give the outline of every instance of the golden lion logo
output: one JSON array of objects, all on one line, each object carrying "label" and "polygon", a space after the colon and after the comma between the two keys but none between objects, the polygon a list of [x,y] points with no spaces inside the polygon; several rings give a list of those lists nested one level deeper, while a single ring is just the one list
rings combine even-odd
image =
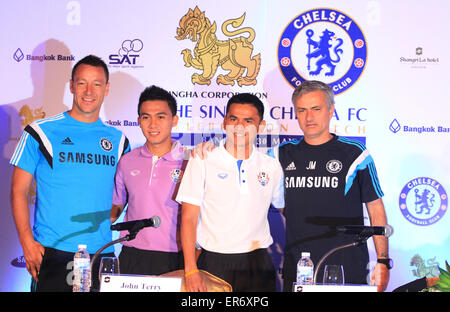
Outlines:
[{"label": "golden lion logo", "polygon": [[[261,64],[260,53],[252,57],[253,47],[251,43],[255,38],[255,31],[249,27],[238,29],[242,24],[245,18],[245,13],[239,18],[227,20],[222,25],[222,33],[229,37],[246,33],[250,34],[247,38],[243,36],[232,38],[224,41],[216,39],[216,23],[211,24],[210,20],[205,17],[205,12],[201,12],[197,5],[194,10],[190,9],[186,15],[181,18],[177,32],[176,40],[182,40],[189,38],[196,43],[194,50],[194,58],[189,48],[182,51],[184,61],[186,67],[193,67],[197,69],[202,70],[201,74],[194,73],[191,78],[193,84],[204,84],[209,85],[219,66],[229,74],[224,75],[220,74],[217,78],[217,84],[234,85],[236,80],[239,86],[248,85],[256,85],[257,81],[256,78],[259,72]],[[227,27],[231,24],[236,30],[232,31],[228,31]],[[243,75],[246,70],[246,76]]]},{"label": "golden lion logo", "polygon": [[21,123],[24,127],[26,126],[35,120],[44,118],[46,114],[41,110],[43,110],[42,106],[41,108],[32,110],[28,105],[24,105],[20,110],[19,112],[19,116],[22,117]]},{"label": "golden lion logo", "polygon": [[[23,105],[25,106],[22,106],[19,112],[19,116],[22,117],[21,124],[25,127],[29,124],[35,120],[44,118],[46,115],[44,111],[43,112],[43,107],[36,109],[32,109],[27,105]],[[35,203],[36,197],[36,182],[33,178],[32,184],[30,186],[28,197],[28,205],[32,207]]]}]

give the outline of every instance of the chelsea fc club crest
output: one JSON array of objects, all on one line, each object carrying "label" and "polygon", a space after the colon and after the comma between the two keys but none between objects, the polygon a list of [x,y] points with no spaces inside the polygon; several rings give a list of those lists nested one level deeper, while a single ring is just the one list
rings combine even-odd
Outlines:
[{"label": "chelsea fc club crest", "polygon": [[345,91],[355,84],[361,75],[365,67],[367,59],[367,46],[365,38],[361,30],[354,20],[343,12],[327,8],[317,8],[302,13],[293,19],[287,26],[281,36],[278,46],[278,61],[281,72],[287,81],[295,88],[306,80],[319,80],[330,85],[336,95]]},{"label": "chelsea fc club crest", "polygon": [[400,194],[399,203],[401,212],[406,219],[415,225],[424,226],[430,225],[435,223],[442,219],[448,207],[448,200],[446,192],[441,184],[437,181],[431,178],[423,177],[419,177],[408,182],[403,188]]},{"label": "chelsea fc club crest", "polygon": [[100,146],[101,146],[103,150],[108,152],[112,150],[113,146],[112,142],[105,138],[102,138],[100,141]]}]

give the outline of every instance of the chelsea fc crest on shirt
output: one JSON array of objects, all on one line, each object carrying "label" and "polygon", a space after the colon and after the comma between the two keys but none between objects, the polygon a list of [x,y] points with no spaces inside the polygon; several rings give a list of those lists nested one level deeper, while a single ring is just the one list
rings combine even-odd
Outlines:
[{"label": "chelsea fc crest on shirt", "polygon": [[104,150],[108,152],[112,150],[113,146],[112,142],[105,138],[102,138],[100,141],[100,145],[102,148]]},{"label": "chelsea fc crest on shirt", "polygon": [[258,180],[262,186],[264,186],[268,184],[270,179],[267,173],[263,172],[259,172],[257,177],[258,179]]},{"label": "chelsea fc crest on shirt", "polygon": [[286,27],[280,38],[278,45],[278,61],[281,72],[287,81],[295,88],[306,80],[320,80],[330,85],[336,95],[347,90],[354,85],[361,75],[365,67],[367,59],[367,46],[365,38],[360,28],[353,19],[343,12],[327,8],[317,8],[302,13],[293,19]]},{"label": "chelsea fc crest on shirt", "polygon": [[434,224],[443,218],[448,206],[448,200],[446,192],[441,184],[437,181],[431,178],[425,177],[419,177],[408,182],[401,191],[399,201],[400,209],[404,217],[410,222],[416,225],[423,226]]},{"label": "chelsea fc crest on shirt", "polygon": [[328,172],[335,174],[340,172],[343,166],[341,162],[338,160],[331,160],[326,163],[326,168]]}]

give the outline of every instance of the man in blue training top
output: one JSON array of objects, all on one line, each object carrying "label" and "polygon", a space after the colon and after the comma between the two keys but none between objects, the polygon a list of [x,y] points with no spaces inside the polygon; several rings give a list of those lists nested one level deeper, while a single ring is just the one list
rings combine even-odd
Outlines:
[{"label": "man in blue training top", "polygon": [[[81,60],[73,67],[70,88],[73,98],[73,105],[71,109],[58,115],[33,122],[26,126],[10,162],[14,166],[11,196],[13,214],[28,270],[33,277],[32,290],[41,291],[72,291],[72,269],[71,262],[79,244],[87,244],[89,254],[93,254],[111,240],[110,217],[114,176],[119,158],[130,149],[128,140],[119,130],[105,125],[99,117],[101,106],[109,88],[109,73],[106,64],[98,57],[90,55]],[[31,227],[27,199],[33,176],[36,181],[37,191],[33,229]],[[93,288],[97,288],[98,280],[98,262],[92,271]],[[104,251],[106,255],[113,255],[114,248],[110,247]]]},{"label": "man in blue training top", "polygon": [[[364,225],[363,206],[364,202],[372,226],[386,226],[387,219],[382,199],[383,193],[380,187],[373,159],[367,149],[362,143],[332,134],[329,130],[330,121],[334,113],[334,94],[330,86],[319,81],[304,81],[293,93],[292,100],[298,122],[304,136],[302,140],[289,141],[273,149],[283,168],[285,179],[285,192],[286,242],[284,256],[284,291],[291,291],[296,278],[296,265],[302,252],[310,252],[312,260],[316,265],[321,257],[331,249],[354,241],[354,237],[337,233],[337,227],[344,225]],[[358,247],[349,248],[331,255],[324,264],[340,264],[344,266],[345,282],[351,284],[367,284],[369,255],[367,245],[364,244]],[[378,291],[385,291],[389,280],[390,261],[388,251],[388,238],[383,236],[374,236],[373,240],[378,258],[376,266],[371,278],[378,287]],[[318,273],[318,282],[322,281],[323,266]]]}]

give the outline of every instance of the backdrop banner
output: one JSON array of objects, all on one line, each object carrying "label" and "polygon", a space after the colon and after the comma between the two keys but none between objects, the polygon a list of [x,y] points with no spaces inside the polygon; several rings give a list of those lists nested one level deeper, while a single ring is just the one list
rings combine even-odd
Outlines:
[{"label": "backdrop banner", "polygon": [[[439,276],[438,266],[445,267],[445,260],[450,261],[450,217],[447,211],[450,186],[450,109],[444,93],[450,82],[449,40],[443,35],[450,26],[450,1],[432,0],[413,4],[407,0],[349,0],[295,1],[229,0],[225,1],[189,0],[152,1],[136,0],[129,2],[110,0],[87,1],[20,0],[3,2],[0,12],[1,63],[0,124],[0,168],[3,178],[0,182],[0,197],[3,214],[1,220],[0,291],[30,291],[31,277],[28,273],[12,216],[10,200],[12,167],[9,162],[24,127],[32,121],[68,110],[72,105],[69,81],[73,64],[88,54],[99,55],[110,69],[110,91],[101,110],[102,121],[124,131],[134,149],[146,142],[137,123],[137,102],[142,89],[153,84],[170,91],[177,101],[180,120],[172,135],[188,147],[206,140],[223,138],[222,124],[227,100],[237,92],[250,92],[260,98],[265,106],[266,129],[257,139],[258,148],[264,149],[302,135],[291,102],[292,90],[304,80],[315,79],[328,83],[336,93],[336,107],[330,130],[342,136],[356,139],[366,144],[375,161],[382,189],[389,224],[393,226],[394,234],[389,238],[390,256],[395,261],[387,291],[419,278]],[[270,248],[277,272],[277,287],[281,290],[285,221],[276,209],[270,209],[269,217],[274,243]],[[372,269],[377,262],[373,242],[369,240],[370,262],[366,265]],[[36,191],[33,187],[29,201],[32,217]]]}]

